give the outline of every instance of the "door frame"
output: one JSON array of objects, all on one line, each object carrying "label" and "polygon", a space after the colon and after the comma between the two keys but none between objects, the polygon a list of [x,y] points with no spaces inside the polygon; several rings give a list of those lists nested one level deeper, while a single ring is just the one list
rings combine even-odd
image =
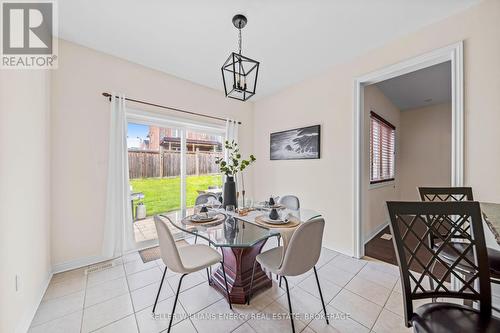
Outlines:
[{"label": "door frame", "polygon": [[363,154],[365,140],[364,125],[364,87],[373,84],[451,60],[452,127],[451,162],[451,186],[463,186],[464,162],[464,104],[463,81],[463,40],[455,43],[412,58],[356,78],[354,82],[354,185],[353,225],[354,245],[353,253],[355,258],[362,258],[364,254],[364,241],[362,233],[362,222],[363,192],[363,165],[367,162]]}]

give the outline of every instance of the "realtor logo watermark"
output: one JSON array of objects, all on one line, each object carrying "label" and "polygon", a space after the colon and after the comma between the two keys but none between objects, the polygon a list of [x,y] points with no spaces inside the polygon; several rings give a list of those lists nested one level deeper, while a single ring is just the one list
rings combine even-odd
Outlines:
[{"label": "realtor logo watermark", "polygon": [[56,5],[55,1],[46,0],[34,1],[9,1],[3,0],[1,3],[2,32],[1,63],[0,67],[3,69],[7,68],[16,69],[52,69],[57,68],[57,38],[54,37],[57,26],[57,20]]}]

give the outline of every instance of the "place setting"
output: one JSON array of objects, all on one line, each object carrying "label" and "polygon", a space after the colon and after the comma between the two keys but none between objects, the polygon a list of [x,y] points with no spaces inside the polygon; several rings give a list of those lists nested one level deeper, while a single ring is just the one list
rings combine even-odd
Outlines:
[{"label": "place setting", "polygon": [[258,210],[262,210],[281,209],[285,209],[286,207],[282,204],[279,203],[280,196],[270,196],[269,200],[260,202],[256,204],[255,208]]},{"label": "place setting", "polygon": [[280,203],[280,197],[271,195],[268,200],[263,201],[259,201],[254,204],[252,200],[248,199],[244,202],[238,201],[239,204],[237,208],[233,205],[226,205],[225,212],[246,221],[255,222],[266,227],[273,227],[280,226],[289,227],[298,225],[300,222],[300,211],[287,208],[284,204]]},{"label": "place setting", "polygon": [[255,217],[255,222],[263,226],[270,228],[292,228],[297,226],[300,224],[300,220],[290,212],[285,209],[279,210],[273,207],[269,213],[262,214]]},{"label": "place setting", "polygon": [[210,208],[206,205],[202,205],[201,207],[195,207],[195,211],[197,210],[198,212],[191,215],[187,216],[181,220],[182,224],[192,226],[205,225],[203,226],[212,225],[217,225],[222,222],[226,219],[226,215],[219,210],[214,208]]}]

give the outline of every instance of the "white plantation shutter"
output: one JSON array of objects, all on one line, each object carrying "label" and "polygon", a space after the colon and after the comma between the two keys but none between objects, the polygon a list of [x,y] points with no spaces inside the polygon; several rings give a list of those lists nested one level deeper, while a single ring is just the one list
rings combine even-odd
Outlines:
[{"label": "white plantation shutter", "polygon": [[395,174],[395,127],[390,123],[372,111],[370,114],[370,182],[371,184],[394,180]]}]

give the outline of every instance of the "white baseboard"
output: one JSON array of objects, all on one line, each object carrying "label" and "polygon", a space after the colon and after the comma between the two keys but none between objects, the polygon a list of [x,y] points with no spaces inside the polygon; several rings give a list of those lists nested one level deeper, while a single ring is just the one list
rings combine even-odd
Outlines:
[{"label": "white baseboard", "polygon": [[370,232],[370,233],[364,240],[363,244],[365,244],[369,242],[371,240],[380,232],[389,225],[389,222],[385,222],[384,224],[380,225],[376,228]]},{"label": "white baseboard", "polygon": [[53,265],[52,270],[53,274],[67,271],[79,268],[97,263],[108,260],[112,259],[113,258],[109,258],[98,255],[99,256],[91,256],[68,261],[60,263]]},{"label": "white baseboard", "polygon": [[40,304],[48,287],[53,275],[50,271],[46,279],[45,284],[37,298],[37,300],[34,305],[33,303],[20,320],[16,328],[15,333],[26,333],[29,329]]}]

